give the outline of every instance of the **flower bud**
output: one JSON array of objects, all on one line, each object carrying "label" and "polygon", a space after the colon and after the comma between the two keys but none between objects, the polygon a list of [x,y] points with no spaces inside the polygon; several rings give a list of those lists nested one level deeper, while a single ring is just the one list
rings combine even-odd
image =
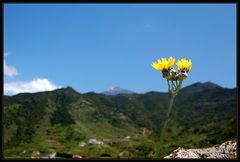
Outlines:
[{"label": "flower bud", "polygon": [[176,80],[177,72],[173,67],[170,71],[171,76],[171,80]]},{"label": "flower bud", "polygon": [[188,75],[186,71],[181,71],[179,74],[179,78],[182,80],[186,79]]}]

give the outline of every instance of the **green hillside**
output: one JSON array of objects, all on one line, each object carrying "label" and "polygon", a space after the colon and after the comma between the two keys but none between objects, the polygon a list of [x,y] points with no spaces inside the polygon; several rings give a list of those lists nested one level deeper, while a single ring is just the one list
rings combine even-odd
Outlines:
[{"label": "green hillside", "polygon": [[[167,111],[169,97],[167,93],[151,92],[144,94],[121,94],[114,96],[109,96],[93,93],[80,94],[70,87],[47,92],[33,93],[24,93],[13,96],[4,96],[3,123],[3,136],[4,134],[3,148],[4,158],[29,158],[32,151],[39,151],[46,154],[55,152],[69,154],[77,154],[87,158],[162,158],[178,147],[193,148],[199,148],[211,146],[225,142],[227,140],[237,138],[237,90],[222,88],[212,83],[208,82],[206,83],[197,83],[182,89],[175,100],[170,120],[160,140],[160,134]],[[104,141],[102,145],[87,145],[83,147],[78,146],[81,141],[87,143],[90,138]],[[24,149],[27,153],[23,153]]]}]

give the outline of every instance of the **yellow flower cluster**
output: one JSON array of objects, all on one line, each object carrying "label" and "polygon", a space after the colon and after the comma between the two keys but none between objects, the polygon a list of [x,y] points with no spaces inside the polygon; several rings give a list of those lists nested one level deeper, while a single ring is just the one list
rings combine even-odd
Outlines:
[{"label": "yellow flower cluster", "polygon": [[[152,63],[152,67],[159,71],[170,70],[172,69],[174,65],[175,60],[172,56],[168,58],[168,60],[165,58],[158,59],[158,62],[154,62]],[[181,71],[186,70],[187,72],[191,70],[192,64],[191,60],[188,60],[184,58],[182,59],[177,61],[176,65],[178,66],[178,71]]]},{"label": "yellow flower cluster", "polygon": [[186,70],[187,72],[191,70],[192,64],[191,60],[187,60],[184,58],[182,59],[177,61],[176,65],[178,66],[178,71],[181,71]]},{"label": "yellow flower cluster", "polygon": [[163,77],[169,80],[181,80],[186,79],[188,75],[187,73],[191,70],[192,66],[192,64],[191,60],[188,60],[184,58],[177,61],[176,65],[178,66],[178,72],[176,72],[174,68],[175,58],[173,58],[172,56],[167,59],[165,58],[158,59],[158,61],[152,63],[152,67],[156,69],[157,70],[161,71],[163,75]]},{"label": "yellow flower cluster", "polygon": [[167,70],[165,71],[172,69],[174,65],[175,59],[171,56],[172,57],[168,58],[168,61],[166,58],[158,59],[158,62],[154,62],[152,63],[152,67],[158,70],[162,71]]}]

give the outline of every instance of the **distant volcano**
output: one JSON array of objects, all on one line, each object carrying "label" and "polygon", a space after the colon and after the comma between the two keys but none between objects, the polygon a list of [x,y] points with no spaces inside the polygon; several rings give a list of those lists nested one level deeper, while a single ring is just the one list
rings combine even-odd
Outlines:
[{"label": "distant volcano", "polygon": [[135,93],[135,92],[125,89],[121,88],[117,86],[115,86],[111,87],[109,90],[102,92],[102,93],[106,95],[111,95],[126,94],[131,94]]}]

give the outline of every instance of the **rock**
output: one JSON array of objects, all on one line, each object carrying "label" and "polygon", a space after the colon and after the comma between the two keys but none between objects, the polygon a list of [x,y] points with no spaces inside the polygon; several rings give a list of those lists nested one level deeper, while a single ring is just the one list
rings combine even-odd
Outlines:
[{"label": "rock", "polygon": [[40,152],[38,151],[34,151],[31,153],[31,157],[32,159],[37,158],[38,155],[40,155]]},{"label": "rock", "polygon": [[237,156],[237,151],[236,153],[237,147],[236,149],[237,145],[236,142],[230,141],[228,141],[220,145],[208,148],[198,149],[189,149],[179,148],[175,150],[169,155],[163,158],[166,159],[235,159]]},{"label": "rock", "polygon": [[122,157],[126,157],[130,154],[129,153],[128,151],[122,151],[124,152],[121,152],[117,155],[121,158]]},{"label": "rock", "polygon": [[143,128],[143,133],[142,131],[143,136],[147,136],[151,134],[151,131],[149,129],[145,128]]},{"label": "rock", "polygon": [[79,147],[83,147],[87,144],[86,143],[82,141],[82,142],[79,143]]},{"label": "rock", "polygon": [[123,139],[125,140],[129,140],[131,137],[132,136],[127,136]]},{"label": "rock", "polygon": [[27,153],[25,149],[24,151],[19,154],[26,154]]},{"label": "rock", "polygon": [[51,159],[56,158],[56,152],[53,153],[48,155],[48,159],[49,158]]},{"label": "rock", "polygon": [[72,155],[72,158],[77,159],[81,159],[83,157],[79,155]]},{"label": "rock", "polygon": [[95,139],[89,139],[88,144],[93,145],[100,145],[104,144],[103,141],[99,141]]},{"label": "rock", "polygon": [[38,151],[33,151],[32,153],[33,157],[35,154],[35,156],[40,154],[40,152]]},{"label": "rock", "polygon": [[191,158],[198,159],[200,158],[198,154],[190,150],[186,150],[182,148],[178,148],[178,149],[173,151],[173,153],[172,153],[168,156],[164,157],[165,159],[174,158],[178,159],[179,158],[184,158],[188,159]]}]

